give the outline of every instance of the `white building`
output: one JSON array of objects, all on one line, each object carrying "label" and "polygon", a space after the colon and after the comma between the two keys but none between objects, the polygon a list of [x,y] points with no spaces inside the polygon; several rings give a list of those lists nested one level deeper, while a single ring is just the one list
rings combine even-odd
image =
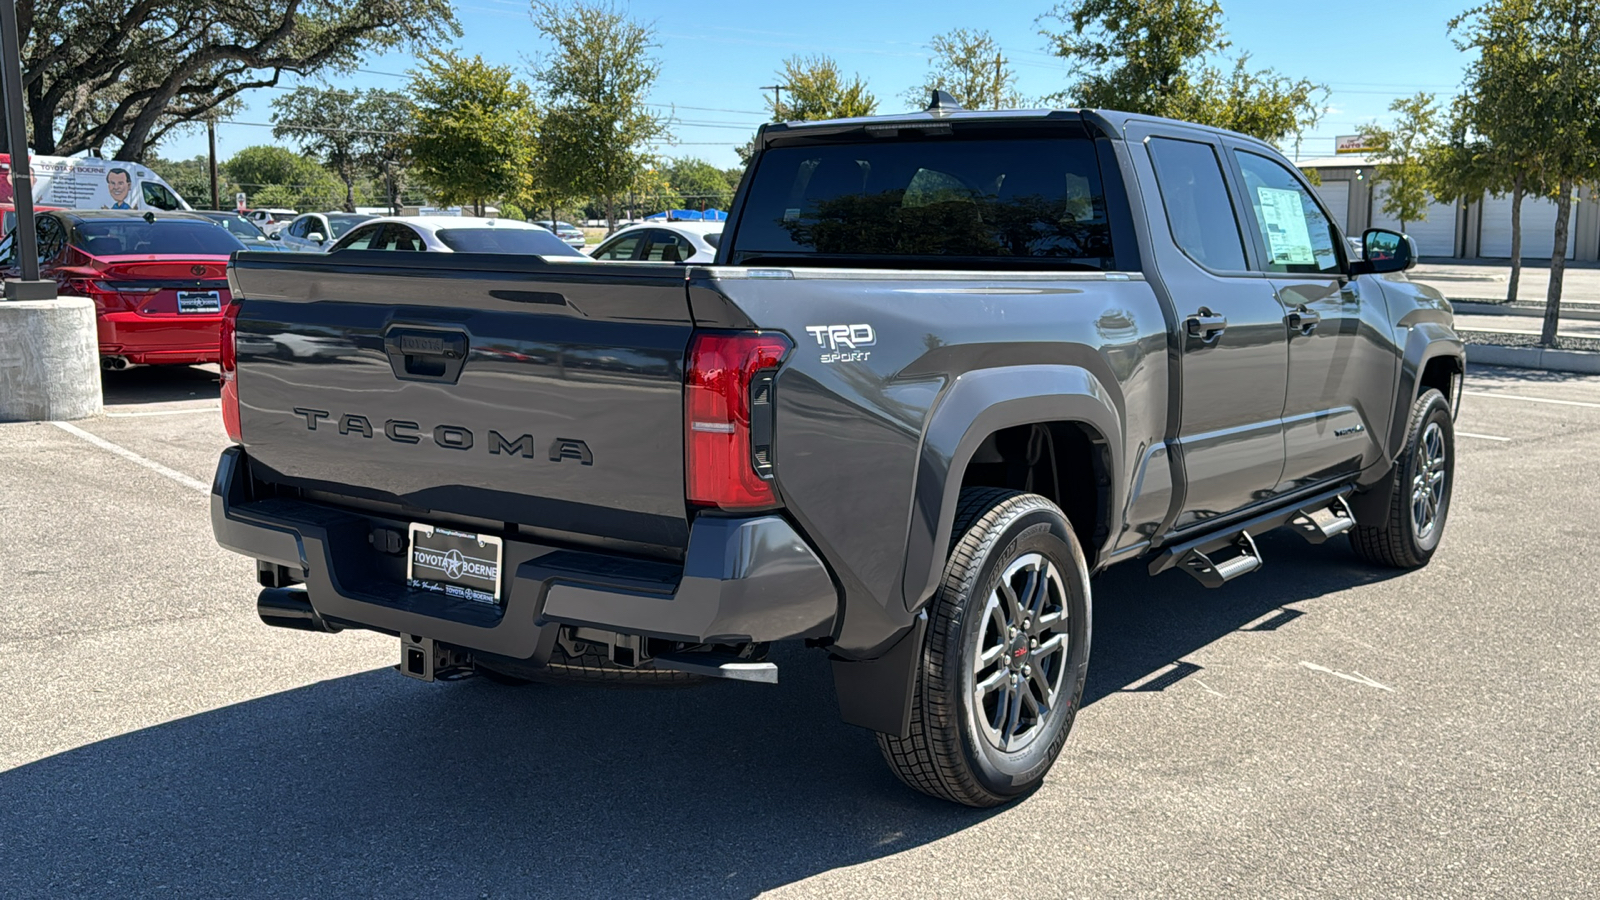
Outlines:
[{"label": "white building", "polygon": [[[1425,221],[1407,223],[1406,229],[1424,257],[1505,259],[1510,257],[1511,231],[1511,198],[1487,196],[1471,203],[1430,204]],[[1382,213],[1383,189],[1373,187],[1372,175],[1376,167],[1369,157],[1355,153],[1297,161],[1299,168],[1316,171],[1323,182],[1316,189],[1346,235],[1358,237],[1368,227],[1399,229],[1399,223]],[[1573,205],[1569,231],[1568,258],[1583,261],[1600,261],[1600,203],[1594,190],[1582,189]],[[1523,259],[1550,259],[1557,208],[1554,201],[1536,197],[1524,197],[1521,214]]]}]

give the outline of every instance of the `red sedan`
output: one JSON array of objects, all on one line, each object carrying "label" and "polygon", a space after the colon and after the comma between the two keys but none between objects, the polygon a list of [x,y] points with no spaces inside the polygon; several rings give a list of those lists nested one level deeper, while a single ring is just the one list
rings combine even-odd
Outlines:
[{"label": "red sedan", "polygon": [[[187,212],[68,210],[43,213],[36,217],[42,278],[55,278],[63,295],[88,297],[96,303],[101,360],[107,369],[122,369],[134,364],[193,364],[219,361],[221,316],[230,299],[225,269],[233,252],[247,248],[235,237],[209,219]],[[13,234],[0,245],[0,255],[7,277],[18,277]]]}]

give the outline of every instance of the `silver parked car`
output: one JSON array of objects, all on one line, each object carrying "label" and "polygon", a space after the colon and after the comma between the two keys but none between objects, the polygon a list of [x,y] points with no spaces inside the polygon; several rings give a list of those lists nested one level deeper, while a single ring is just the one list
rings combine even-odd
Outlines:
[{"label": "silver parked car", "polygon": [[340,238],[353,227],[374,218],[370,215],[338,212],[303,214],[271,236],[275,240],[281,241],[287,249],[302,252],[325,252]]}]

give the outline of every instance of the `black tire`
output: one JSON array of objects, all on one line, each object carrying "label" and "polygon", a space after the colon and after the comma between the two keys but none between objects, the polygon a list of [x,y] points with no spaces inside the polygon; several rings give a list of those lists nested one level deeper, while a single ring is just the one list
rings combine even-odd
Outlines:
[{"label": "black tire", "polygon": [[[904,784],[929,795],[973,807],[995,807],[1029,793],[1041,783],[1063,747],[1081,699],[1089,657],[1091,603],[1087,566],[1068,519],[1054,503],[1038,495],[993,488],[963,490],[953,532],[953,544],[940,586],[927,611],[929,618],[915,682],[910,733],[906,738],[880,733],[877,741],[888,764]],[[1024,591],[1043,573],[1046,592],[1034,606],[1039,622],[1025,617],[1023,628],[1009,629],[1006,608],[1025,612],[1028,602],[1007,604],[999,583],[1016,566],[1006,589],[1023,577]],[[1005,750],[995,740],[1012,725],[1019,726],[1008,741]],[[1001,679],[1000,685],[976,699],[978,686]],[[1061,649],[1047,657],[1039,655],[1061,635]],[[1029,697],[1036,713],[1022,731]],[[1011,717],[993,727],[1001,709],[1011,709]],[[1018,699],[1002,708],[1007,696]],[[1041,702],[1053,694],[1054,705]],[[994,656],[987,668],[982,658]]]},{"label": "black tire", "polygon": [[[1383,525],[1357,525],[1349,535],[1354,552],[1370,563],[1408,569],[1423,567],[1430,561],[1441,540],[1447,520],[1452,493],[1455,456],[1453,422],[1448,402],[1437,389],[1426,389],[1412,405],[1405,443],[1393,469],[1390,504]],[[1414,511],[1431,507],[1431,517],[1422,522]],[[1426,488],[1430,497],[1418,496]]]},{"label": "black tire", "polygon": [[495,659],[491,660],[475,659],[475,667],[489,680],[502,685],[599,683],[622,685],[683,685],[697,683],[704,680],[702,676],[671,670],[654,668],[648,664],[638,668],[629,668],[612,663],[601,650],[592,645],[585,645],[585,651],[577,656],[570,656],[558,644],[549,663],[541,667],[513,660]]}]

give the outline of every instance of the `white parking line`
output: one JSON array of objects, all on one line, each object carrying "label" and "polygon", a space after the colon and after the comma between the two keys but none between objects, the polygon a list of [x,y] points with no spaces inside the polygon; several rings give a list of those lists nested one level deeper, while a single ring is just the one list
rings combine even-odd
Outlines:
[{"label": "white parking line", "polygon": [[215,414],[220,412],[220,406],[209,406],[207,407],[170,409],[166,410],[151,410],[127,412],[107,412],[106,416],[111,418],[160,416],[203,413]]},{"label": "white parking line", "polygon": [[1512,438],[1498,436],[1488,435],[1462,431],[1455,431],[1456,436],[1499,442],[1509,442]]},{"label": "white parking line", "polygon": [[1494,392],[1472,391],[1462,391],[1468,396],[1529,402],[1573,406],[1600,409],[1600,403],[1533,397],[1521,395]]},{"label": "white parking line", "polygon": [[1353,674],[1348,674],[1306,661],[1301,661],[1301,665],[1310,670],[1333,675],[1340,678],[1393,693],[1393,689],[1357,672]]},{"label": "white parking line", "polygon": [[210,493],[210,485],[140,455],[132,451],[92,434],[67,422],[52,422],[56,427],[85,441],[162,475],[182,485],[204,493]]}]

